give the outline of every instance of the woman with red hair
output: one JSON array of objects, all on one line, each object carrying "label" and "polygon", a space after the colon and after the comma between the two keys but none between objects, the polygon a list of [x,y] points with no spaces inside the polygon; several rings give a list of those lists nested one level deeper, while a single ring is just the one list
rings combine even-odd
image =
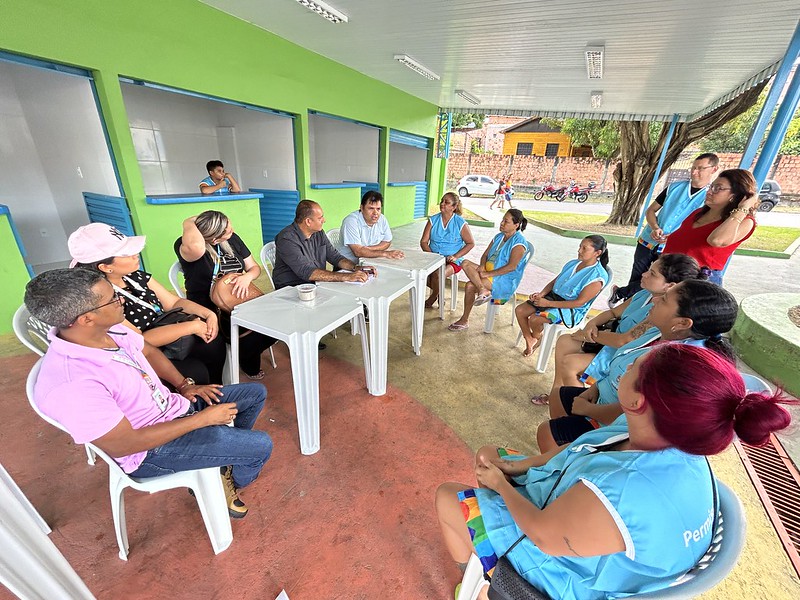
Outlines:
[{"label": "woman with red hair", "polygon": [[463,567],[474,552],[490,575],[499,557],[504,555],[523,578],[551,598],[590,600],[659,590],[693,567],[709,548],[715,524],[715,482],[706,456],[722,452],[736,436],[749,445],[765,445],[770,434],[790,425],[790,414],[778,403],[795,403],[781,394],[749,393],[734,365],[724,356],[703,347],[665,343],[635,361],[619,382],[619,400],[627,419],[583,435],[568,447],[530,458],[503,449],[487,446],[477,452],[475,470],[479,487],[449,482],[438,487],[436,507],[445,542],[453,559]]}]

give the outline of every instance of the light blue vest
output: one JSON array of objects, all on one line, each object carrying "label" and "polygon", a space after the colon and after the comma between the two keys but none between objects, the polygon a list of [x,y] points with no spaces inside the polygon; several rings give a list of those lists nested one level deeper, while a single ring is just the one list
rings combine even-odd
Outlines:
[{"label": "light blue vest", "polygon": [[[707,188],[703,188],[691,196],[691,181],[675,182],[669,186],[665,200],[657,215],[657,222],[665,234],[669,234],[677,230],[689,214],[704,204]],[[652,237],[652,230],[648,224],[643,230],[639,241],[651,247],[659,245],[659,251],[663,250],[664,244],[657,244]]]},{"label": "light blue vest", "polygon": [[[617,333],[625,333],[646,319],[652,306],[652,294],[645,290],[640,290],[631,298],[631,302],[621,316],[619,324],[617,329]],[[608,346],[604,346],[595,356],[585,370],[586,378],[581,378],[582,382],[590,379],[589,384],[593,383],[596,379],[595,374],[607,372],[609,363],[614,355],[618,348]]]},{"label": "light blue vest", "polygon": [[640,337],[617,349],[609,362],[605,374],[601,377],[595,376],[597,388],[600,394],[596,404],[610,404],[618,402],[618,390],[619,382],[629,366],[640,356],[650,351],[653,347],[648,345],[660,338],[662,333],[653,326]]},{"label": "light blue vest", "polygon": [[[526,264],[523,260],[520,260],[517,267],[514,271],[498,276],[494,276],[492,280],[492,300],[496,301],[504,302],[509,299],[516,290],[522,278]],[[522,245],[527,253],[528,244],[526,239],[520,231],[516,231],[500,249],[497,257],[493,264],[495,269],[497,269],[508,264],[511,252],[514,247]],[[498,233],[494,238],[490,246],[488,256],[491,257],[497,250],[503,240],[503,233]]]},{"label": "light blue vest", "polygon": [[[615,519],[625,544],[625,550],[611,555],[591,557],[551,556],[542,552],[526,537],[506,557],[524,578],[551,597],[568,600],[588,600],[619,597],[661,588],[691,568],[708,549],[712,537],[714,500],[710,469],[705,458],[691,455],[672,449],[649,452],[629,451],[599,451],[598,446],[627,439],[627,425],[618,424],[586,433],[543,466],[529,469],[525,475],[515,478],[519,493],[541,509],[552,489],[551,503],[576,484],[584,484],[601,500]],[[489,540],[497,555],[502,555],[521,535],[502,498],[490,489],[475,490]]]},{"label": "light blue vest", "polygon": [[[585,287],[596,281],[601,281],[604,287],[608,280],[608,271],[598,262],[579,271],[575,271],[576,267],[580,264],[580,260],[574,259],[565,264],[555,281],[552,291],[567,300],[576,300]],[[583,319],[590,308],[594,298],[592,298],[582,306],[572,309],[561,309],[560,313],[563,323],[568,327],[574,327]],[[559,308],[545,308],[549,312],[558,312]]]},{"label": "light blue vest", "polygon": [[[465,243],[461,236],[461,232],[466,223],[465,219],[461,215],[453,214],[446,227],[443,226],[442,214],[438,213],[430,217],[431,228],[430,235],[430,248],[434,252],[444,256],[450,256],[456,253],[464,247]],[[455,260],[456,264],[460,264],[463,260],[463,257]]]}]

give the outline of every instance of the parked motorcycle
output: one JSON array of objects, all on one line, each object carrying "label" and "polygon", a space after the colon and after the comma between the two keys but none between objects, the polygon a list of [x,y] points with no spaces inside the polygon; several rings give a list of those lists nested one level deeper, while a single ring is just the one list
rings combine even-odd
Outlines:
[{"label": "parked motorcycle", "polygon": [[589,195],[594,188],[596,188],[596,182],[590,181],[586,188],[580,188],[574,180],[570,180],[570,185],[565,196],[575,199],[577,202],[582,203],[588,199]]},{"label": "parked motorcycle", "polygon": [[562,201],[566,193],[567,187],[565,186],[557,188],[551,183],[542,188],[534,194],[534,200],[542,200],[545,195],[549,197],[557,199],[558,201]]}]

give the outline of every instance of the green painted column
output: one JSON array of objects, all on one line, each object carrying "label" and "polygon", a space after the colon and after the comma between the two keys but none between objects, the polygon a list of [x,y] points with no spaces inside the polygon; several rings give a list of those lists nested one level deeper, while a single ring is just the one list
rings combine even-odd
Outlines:
[{"label": "green painted column", "polygon": [[379,131],[378,170],[378,181],[382,195],[386,198],[387,188],[389,168],[389,132],[387,127],[381,127]]},{"label": "green painted column", "polygon": [[140,226],[137,217],[137,201],[143,204],[145,194],[123,98],[118,74],[102,70],[93,72],[94,79],[101,112],[109,138],[112,152],[118,171],[122,188],[121,193],[126,198],[131,209],[134,225],[138,230]]},{"label": "green painted column", "polygon": [[309,129],[309,120],[307,111],[299,114],[295,120],[293,131],[294,137],[296,178],[301,200],[311,198],[311,173],[310,152]]},{"label": "green painted column", "polygon": [[0,273],[5,291],[0,300],[0,334],[12,332],[12,319],[15,312],[22,303],[24,294],[24,289],[29,279],[28,271],[13,233],[8,214],[0,214],[0,255],[3,259],[0,263]]},{"label": "green painted column", "polygon": [[731,333],[731,337],[738,355],[755,371],[772,382],[782,385],[789,393],[800,397],[800,371],[797,367],[800,363],[800,329],[791,322],[788,316],[788,309],[800,305],[800,294],[781,293],[783,294],[761,294],[749,297],[742,301],[738,318]]}]

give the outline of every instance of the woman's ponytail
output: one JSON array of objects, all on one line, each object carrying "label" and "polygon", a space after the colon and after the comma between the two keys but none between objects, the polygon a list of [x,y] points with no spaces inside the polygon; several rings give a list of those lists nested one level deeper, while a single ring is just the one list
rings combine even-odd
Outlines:
[{"label": "woman's ponytail", "polygon": [[735,406],[733,418],[735,434],[744,442],[753,446],[762,446],[768,443],[771,433],[782,430],[790,424],[791,417],[787,410],[777,404],[786,403],[787,399],[779,388],[774,394],[764,392],[760,393],[749,393]]}]

